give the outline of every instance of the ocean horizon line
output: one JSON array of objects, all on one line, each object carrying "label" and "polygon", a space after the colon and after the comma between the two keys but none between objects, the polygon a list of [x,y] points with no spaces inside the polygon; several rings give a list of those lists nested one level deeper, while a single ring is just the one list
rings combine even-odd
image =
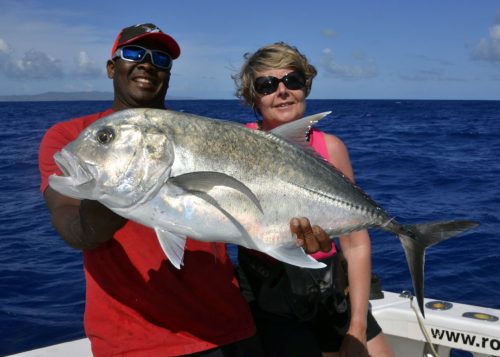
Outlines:
[{"label": "ocean horizon line", "polygon": [[[38,94],[14,95],[0,95],[0,102],[30,102],[85,101],[113,101],[113,92],[91,91],[81,91],[79,92],[46,92]],[[500,99],[475,99],[441,98],[443,99],[435,98],[321,98],[309,97],[308,100],[319,101],[323,100],[344,101],[424,101],[500,101]],[[167,94],[166,101],[180,101],[184,100],[189,101],[241,101],[237,98],[201,98],[191,97],[169,96]]]}]

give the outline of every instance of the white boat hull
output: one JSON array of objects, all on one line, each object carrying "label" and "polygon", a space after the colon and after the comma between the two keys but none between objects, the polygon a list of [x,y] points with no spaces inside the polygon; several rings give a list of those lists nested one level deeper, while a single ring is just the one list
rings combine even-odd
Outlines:
[{"label": "white boat hull", "polygon": [[[422,320],[432,343],[440,356],[449,356],[452,349],[472,352],[475,357],[490,356],[500,356],[500,310],[430,299],[425,298],[424,302],[425,306],[425,319]],[[432,356],[432,353],[426,344],[426,338],[419,324],[415,311],[411,306],[411,299],[403,294],[398,294],[384,291],[384,298],[370,301],[373,314],[387,336],[397,356]]]}]

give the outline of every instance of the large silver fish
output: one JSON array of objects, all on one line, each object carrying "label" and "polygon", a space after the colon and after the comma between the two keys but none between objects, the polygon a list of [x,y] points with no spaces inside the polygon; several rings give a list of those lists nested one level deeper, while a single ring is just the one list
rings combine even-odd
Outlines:
[{"label": "large silver fish", "polygon": [[203,241],[219,241],[233,243],[263,252],[279,260],[302,267],[317,268],[324,266],[306,254],[297,246],[290,232],[288,223],[291,217],[306,216],[312,223],[321,226],[330,236],[338,236],[358,230],[376,227],[397,235],[402,243],[410,270],[419,306],[423,314],[423,279],[424,251],[427,247],[478,225],[470,221],[454,221],[403,226],[392,218],[370,198],[332,166],[308,149],[304,134],[307,127],[327,114],[323,113],[281,126],[268,133],[250,130],[239,124],[166,110],[152,109],[131,109],[118,112],[97,121],[85,129],[78,138],[55,155],[55,159],[65,176],[50,175],[49,182],[51,187],[62,194],[79,199],[97,200],[118,214],[147,226],[154,228],[162,248],[173,265],[180,269],[183,258],[186,236]]}]

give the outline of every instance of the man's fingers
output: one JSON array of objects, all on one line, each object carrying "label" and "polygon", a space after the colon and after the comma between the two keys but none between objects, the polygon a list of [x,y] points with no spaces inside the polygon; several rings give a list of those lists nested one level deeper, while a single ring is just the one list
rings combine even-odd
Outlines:
[{"label": "man's fingers", "polygon": [[299,218],[295,218],[291,220],[290,225],[291,231],[296,235],[297,239],[297,244],[303,248],[308,254],[316,252],[321,248],[319,244],[314,236],[314,232],[308,219],[304,217]]},{"label": "man's fingers", "polygon": [[291,232],[295,235],[298,235],[299,233],[300,227],[300,223],[298,219],[299,218],[292,218],[290,221],[290,228]]},{"label": "man's fingers", "polygon": [[319,245],[319,250],[326,253],[329,252],[332,248],[332,242],[330,238],[322,228],[316,225],[312,227],[312,229],[317,240]]},{"label": "man's fingers", "polygon": [[300,218],[299,217],[300,227],[303,235],[304,243],[303,247],[306,253],[310,254],[319,251],[320,245],[318,241],[315,236],[313,229],[311,226],[310,222],[307,218],[304,217]]},{"label": "man's fingers", "polygon": [[290,229],[292,233],[296,236],[296,244],[301,247],[305,248],[306,240],[305,234],[304,231],[304,223],[307,224],[301,217],[301,219],[297,218],[292,218],[290,221]]},{"label": "man's fingers", "polygon": [[313,231],[311,225],[309,221],[306,217],[300,217],[299,220],[300,228],[305,237],[310,238],[313,236]]},{"label": "man's fingers", "polygon": [[325,252],[329,252],[332,248],[332,244],[330,238],[322,228],[318,226],[311,226],[310,221],[304,217],[299,218],[292,218],[290,221],[290,229],[292,233],[296,235],[297,241],[296,240],[297,245],[302,247],[306,253],[310,254],[315,253],[319,251]]}]

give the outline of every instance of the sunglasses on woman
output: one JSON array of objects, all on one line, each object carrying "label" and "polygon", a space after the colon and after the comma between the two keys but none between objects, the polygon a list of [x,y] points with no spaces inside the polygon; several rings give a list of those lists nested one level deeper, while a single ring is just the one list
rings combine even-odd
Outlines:
[{"label": "sunglasses on woman", "polygon": [[143,61],[147,54],[149,54],[151,59],[152,64],[161,69],[168,70],[172,67],[172,59],[168,53],[158,50],[152,50],[148,49],[135,45],[128,45],[117,49],[113,57],[114,58],[119,57],[125,61],[134,62],[138,63]]},{"label": "sunglasses on woman", "polygon": [[265,76],[256,78],[254,85],[256,92],[263,95],[267,95],[275,92],[278,88],[281,81],[285,86],[287,88],[291,90],[296,90],[301,89],[305,87],[305,76],[301,72],[295,71],[287,74],[279,79],[273,76]]}]

